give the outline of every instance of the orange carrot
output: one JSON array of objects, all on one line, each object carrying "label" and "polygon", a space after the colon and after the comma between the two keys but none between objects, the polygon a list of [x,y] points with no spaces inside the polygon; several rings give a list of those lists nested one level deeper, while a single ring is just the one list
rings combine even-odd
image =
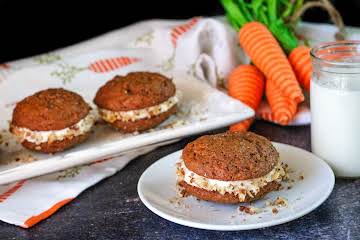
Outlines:
[{"label": "orange carrot", "polygon": [[[254,110],[256,110],[261,100],[263,94],[264,88],[264,77],[262,73],[254,66],[250,65],[240,65],[231,72],[228,78],[228,94],[233,97],[239,100],[250,107]],[[248,119],[231,126],[229,131],[247,131],[254,119]]]},{"label": "orange carrot", "polygon": [[232,132],[246,132],[250,127],[254,120],[253,118],[249,118],[251,119],[247,119],[235,124],[231,125],[229,129],[231,133]]},{"label": "orange carrot", "polygon": [[261,119],[271,122],[274,122],[273,115],[271,112],[261,112],[263,113],[259,113],[257,116]]},{"label": "orange carrot", "polygon": [[291,66],[285,54],[277,41],[266,27],[262,24],[258,22],[251,22],[244,25],[239,32],[239,41],[241,45],[254,64],[263,72],[266,77],[266,79],[274,83],[283,94],[297,103],[304,101],[304,96],[295,75]]},{"label": "orange carrot", "polygon": [[304,90],[310,91],[310,82],[312,74],[312,66],[310,54],[310,48],[305,46],[299,46],[292,50],[289,56],[289,61],[291,64],[300,84],[306,89]]},{"label": "orange carrot", "polygon": [[282,95],[282,93],[277,87],[273,81],[267,80],[266,83],[266,96],[270,106],[272,112],[272,116],[271,117],[273,121],[282,125],[287,125],[294,117],[296,113],[297,109],[297,104],[294,100]]}]

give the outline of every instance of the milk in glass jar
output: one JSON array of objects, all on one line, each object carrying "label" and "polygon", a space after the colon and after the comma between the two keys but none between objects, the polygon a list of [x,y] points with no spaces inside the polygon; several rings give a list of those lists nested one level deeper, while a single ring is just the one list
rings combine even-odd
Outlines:
[{"label": "milk in glass jar", "polygon": [[313,48],[311,52],[313,67],[313,76],[311,82],[310,93],[311,115],[311,132],[312,152],[319,156],[328,162],[333,169],[336,175],[340,177],[360,177],[360,41],[345,41],[341,42],[325,43]]}]

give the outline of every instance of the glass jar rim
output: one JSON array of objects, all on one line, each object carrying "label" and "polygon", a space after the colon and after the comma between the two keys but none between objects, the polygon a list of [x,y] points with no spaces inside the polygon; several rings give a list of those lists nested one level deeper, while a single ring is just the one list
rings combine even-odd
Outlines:
[{"label": "glass jar rim", "polygon": [[328,66],[337,67],[358,68],[360,68],[360,61],[356,62],[344,62],[333,60],[331,60],[323,58],[323,56],[319,56],[318,52],[322,50],[329,49],[337,47],[346,46],[352,46],[356,47],[356,50],[359,51],[359,57],[360,55],[360,41],[358,40],[346,40],[342,41],[326,42],[320,44],[316,46],[311,49],[310,54],[313,59],[317,61],[320,61]]}]

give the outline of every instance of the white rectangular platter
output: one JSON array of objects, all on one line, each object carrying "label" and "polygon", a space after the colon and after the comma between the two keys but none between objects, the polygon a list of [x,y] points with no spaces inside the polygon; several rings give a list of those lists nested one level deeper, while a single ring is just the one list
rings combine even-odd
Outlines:
[{"label": "white rectangular platter", "polygon": [[[31,152],[23,148],[8,131],[9,122],[16,103],[25,97],[43,89],[59,87],[74,91],[83,96],[86,101],[91,104],[96,112],[96,108],[92,103],[95,93],[99,87],[116,75],[123,75],[130,71],[162,71],[152,65],[150,55],[148,59],[142,55],[142,64],[135,64],[131,66],[100,74],[89,70],[86,66],[90,65],[98,59],[109,59],[120,55],[124,55],[124,51],[108,50],[75,57],[70,60],[56,64],[49,64],[24,68],[19,69],[0,82],[0,132],[1,136],[0,153],[0,184],[7,183],[48,173],[79,165],[85,164],[142,147],[151,145],[226,126],[253,116],[254,112],[248,107],[240,102],[233,99],[203,81],[197,79],[191,74],[184,72],[162,72],[172,78],[177,88],[181,94],[178,113],[153,130],[137,134],[122,134],[103,124],[97,124],[89,140],[84,143],[66,151],[50,155]],[[138,57],[136,50],[127,52],[126,56]]]}]

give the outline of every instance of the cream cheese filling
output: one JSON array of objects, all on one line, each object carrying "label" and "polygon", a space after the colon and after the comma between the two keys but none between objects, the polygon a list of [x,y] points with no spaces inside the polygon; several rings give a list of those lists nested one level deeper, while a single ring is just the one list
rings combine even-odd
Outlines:
[{"label": "cream cheese filling", "polygon": [[95,117],[91,111],[88,115],[77,123],[67,128],[59,130],[41,131],[34,131],[27,128],[22,127],[12,126],[12,132],[18,137],[21,142],[26,141],[37,144],[38,145],[42,143],[58,141],[61,141],[68,138],[72,138],[77,136],[82,135],[90,131],[95,122]]},{"label": "cream cheese filling", "polygon": [[177,93],[164,102],[158,105],[153,106],[141,109],[132,110],[126,111],[113,111],[105,109],[99,108],[99,113],[102,118],[106,121],[112,123],[118,120],[125,122],[139,120],[153,117],[154,116],[158,115],[167,111],[177,104],[179,100],[179,94]]},{"label": "cream cheese filling", "polygon": [[245,199],[248,194],[251,198],[258,193],[260,189],[269,183],[275,181],[279,183],[286,174],[279,161],[275,167],[267,174],[262,177],[247,180],[231,181],[225,181],[207,178],[199,175],[192,171],[187,168],[183,160],[177,164],[178,181],[184,181],[189,185],[210,191],[214,191],[218,192],[223,195],[226,193],[234,194],[234,195],[238,196],[241,201],[245,200]]}]

